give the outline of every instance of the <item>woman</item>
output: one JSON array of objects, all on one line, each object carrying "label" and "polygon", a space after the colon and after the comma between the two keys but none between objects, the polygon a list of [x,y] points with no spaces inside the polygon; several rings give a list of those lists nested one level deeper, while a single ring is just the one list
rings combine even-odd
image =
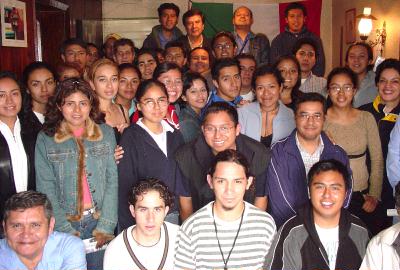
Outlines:
[{"label": "woman", "polygon": [[97,95],[99,100],[99,110],[105,114],[105,123],[114,128],[117,143],[123,131],[129,124],[128,112],[124,108],[122,105],[114,104],[113,99],[117,93],[118,89],[119,79],[118,69],[116,64],[110,60],[105,58],[102,58],[94,63],[89,70],[90,85]]},{"label": "woman", "polygon": [[[3,221],[3,211],[5,201],[14,194],[18,192],[35,189],[34,151],[35,151],[36,134],[32,133],[30,129],[22,129],[22,124],[18,116],[22,106],[22,97],[21,88],[14,74],[9,72],[0,72],[0,165],[0,221]],[[0,232],[0,238],[3,238],[3,232],[1,227]]]},{"label": "woman", "polygon": [[44,115],[46,112],[46,106],[50,97],[53,96],[56,86],[55,74],[50,66],[46,63],[38,61],[30,64],[23,70],[23,83],[26,88],[26,93],[24,99],[23,111],[21,116],[24,120],[24,124],[22,128],[26,130],[30,130],[37,135],[42,128],[44,121]]},{"label": "woman", "polygon": [[[327,81],[328,93],[333,105],[328,110],[326,119],[324,129],[331,137],[334,142],[342,147],[346,152],[350,160],[350,166],[352,170],[354,182],[353,187],[353,193],[349,209],[354,214],[363,220],[374,235],[379,232],[379,228],[376,227],[373,220],[378,217],[376,209],[381,196],[383,172],[383,161],[379,133],[374,117],[368,112],[357,110],[352,105],[353,100],[357,87],[357,78],[354,72],[348,68],[335,68],[330,73]],[[369,154],[370,164],[370,173],[367,167],[367,149]]]},{"label": "woman", "polygon": [[201,123],[200,114],[207,102],[209,91],[206,79],[198,73],[193,73],[189,72],[184,75],[183,80],[183,91],[181,97],[185,104],[179,113],[179,117],[180,131],[183,136],[185,143],[189,142],[197,138],[201,133]]},{"label": "woman", "polygon": [[282,77],[279,71],[266,65],[263,65],[256,69],[253,75],[252,84],[253,89],[255,89],[256,101],[238,109],[239,121],[242,133],[264,144],[265,148],[270,148],[273,143],[288,136],[292,132],[295,127],[295,124],[293,111],[284,105],[280,98],[281,93],[284,86]]},{"label": "woman", "polygon": [[[124,156],[119,162],[119,228],[122,230],[133,225],[133,219],[128,208],[128,196],[130,189],[143,178],[150,177],[160,178],[169,188],[177,196],[184,194],[182,181],[180,172],[176,164],[174,157],[176,151],[183,143],[183,139],[179,131],[175,130],[164,120],[167,113],[169,104],[167,91],[164,85],[153,79],[143,81],[139,86],[136,96],[137,102],[137,108],[141,113],[143,117],[139,118],[136,124],[132,124],[124,133],[120,143],[124,150]],[[178,224],[178,206],[176,202],[166,217],[167,221]]]},{"label": "woman", "polygon": [[283,89],[280,95],[281,100],[285,105],[293,110],[294,108],[295,101],[299,95],[303,94],[299,89],[301,84],[300,69],[300,64],[294,56],[290,55],[291,56],[283,56],[278,59],[274,66],[274,68],[280,71],[282,76],[284,80]]},{"label": "woman", "polygon": [[[113,234],[117,221],[117,199],[118,179],[117,170],[113,154],[116,144],[112,128],[104,123],[104,116],[99,110],[99,100],[88,83],[81,79],[72,79],[66,80],[58,85],[54,98],[49,104],[43,129],[38,136],[35,155],[36,181],[38,190],[46,194],[52,203],[56,220],[55,229],[59,231],[73,234],[78,236],[82,239],[89,239],[94,237],[97,242],[97,247],[102,247],[105,243],[113,238]],[[105,250],[87,254],[88,269],[102,269],[102,258]]]},{"label": "woman", "polygon": [[[388,146],[391,132],[394,127],[400,112],[400,61],[396,59],[386,59],[377,67],[375,81],[378,88],[378,95],[373,102],[362,106],[359,108],[373,114],[378,126],[385,167],[387,167],[385,163],[388,153]],[[393,190],[387,178],[386,170],[384,170],[384,175],[381,195],[383,210],[390,209],[394,209],[395,205],[393,194]],[[385,217],[377,222],[381,222],[383,229],[391,226],[392,222],[392,218],[385,215]],[[394,169],[391,167],[387,169]]]},{"label": "woman", "polygon": [[155,51],[148,49],[141,49],[138,53],[136,57],[136,64],[140,71],[142,79],[143,80],[151,79],[153,77],[153,73],[157,66],[158,65],[157,58]]},{"label": "woman", "polygon": [[119,85],[117,95],[114,102],[123,106],[128,113],[129,117],[135,112],[136,106],[134,99],[135,99],[135,95],[141,79],[140,76],[140,72],[133,64],[125,63],[118,66],[119,71]]},{"label": "woman", "polygon": [[79,66],[72,63],[64,63],[59,65],[58,65],[56,69],[57,77],[57,81],[61,82],[69,78],[80,78],[81,76],[80,72],[79,71]]}]

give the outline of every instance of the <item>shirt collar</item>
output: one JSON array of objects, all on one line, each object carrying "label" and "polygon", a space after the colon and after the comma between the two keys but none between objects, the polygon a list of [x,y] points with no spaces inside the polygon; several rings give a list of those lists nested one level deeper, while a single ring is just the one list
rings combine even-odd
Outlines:
[{"label": "shirt collar", "polygon": [[[18,116],[14,125],[14,129],[12,133],[15,134],[19,134],[21,131],[21,126],[20,121]],[[7,128],[10,132],[12,130],[8,127],[9,126],[0,120],[0,127],[3,129]]]},{"label": "shirt collar", "polygon": [[[322,152],[321,149],[323,149],[324,145],[324,143],[322,139],[322,137],[323,136],[319,135],[319,144],[317,148],[313,154],[312,152],[312,155],[316,153],[318,151]],[[301,153],[302,152],[308,153],[301,145],[298,139],[297,130],[295,134],[296,144],[299,149]]]}]

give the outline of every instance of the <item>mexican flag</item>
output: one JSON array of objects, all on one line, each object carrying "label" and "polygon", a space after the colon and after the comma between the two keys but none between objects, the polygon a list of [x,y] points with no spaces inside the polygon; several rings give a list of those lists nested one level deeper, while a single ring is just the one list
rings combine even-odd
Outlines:
[{"label": "mexican flag", "polygon": [[[294,1],[288,1],[287,3],[267,4],[250,4],[245,2],[232,4],[228,3],[213,3],[197,2],[191,1],[192,7],[200,9],[205,15],[205,35],[210,38],[220,31],[233,31],[232,19],[233,11],[240,6],[245,6],[252,10],[254,22],[251,30],[255,33],[261,33],[266,34],[270,41],[277,35],[284,30],[285,22],[284,10],[289,3]],[[320,34],[320,23],[322,0],[307,0],[302,2],[307,9],[307,13],[306,25],[309,30],[319,36]]]}]

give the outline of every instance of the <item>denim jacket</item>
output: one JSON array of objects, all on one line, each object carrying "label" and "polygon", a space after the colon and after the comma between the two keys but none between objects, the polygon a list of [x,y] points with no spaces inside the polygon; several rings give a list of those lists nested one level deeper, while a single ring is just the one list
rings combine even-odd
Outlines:
[{"label": "denim jacket", "polygon": [[83,205],[82,201],[83,195],[81,181],[82,175],[85,170],[92,199],[92,205],[97,208],[94,217],[98,219],[96,230],[108,234],[112,234],[117,223],[118,183],[117,167],[113,155],[116,144],[113,129],[105,124],[96,125],[93,121],[89,121],[81,144],[74,138],[68,130],[65,123],[62,123],[53,138],[41,131],[38,135],[35,152],[35,167],[38,172],[36,176],[37,189],[47,195],[52,203],[56,222],[55,229],[62,232],[73,233],[75,232],[70,222],[79,221],[82,217]]}]

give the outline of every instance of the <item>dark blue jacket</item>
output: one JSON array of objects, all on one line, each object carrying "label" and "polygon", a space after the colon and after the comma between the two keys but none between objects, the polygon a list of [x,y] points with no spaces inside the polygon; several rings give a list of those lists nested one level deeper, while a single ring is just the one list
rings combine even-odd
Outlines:
[{"label": "dark blue jacket", "polygon": [[[272,151],[271,161],[268,167],[266,190],[266,194],[268,197],[268,210],[273,217],[278,228],[286,221],[290,218],[296,215],[298,209],[305,203],[309,202],[307,180],[305,168],[301,155],[296,143],[296,129],[288,137],[274,144],[271,149]],[[323,151],[319,160],[332,159],[337,160],[345,164],[351,175],[351,171],[347,155],[341,147],[333,144],[323,131],[321,135],[324,145]],[[346,193],[345,208],[349,205],[352,188]]]}]

